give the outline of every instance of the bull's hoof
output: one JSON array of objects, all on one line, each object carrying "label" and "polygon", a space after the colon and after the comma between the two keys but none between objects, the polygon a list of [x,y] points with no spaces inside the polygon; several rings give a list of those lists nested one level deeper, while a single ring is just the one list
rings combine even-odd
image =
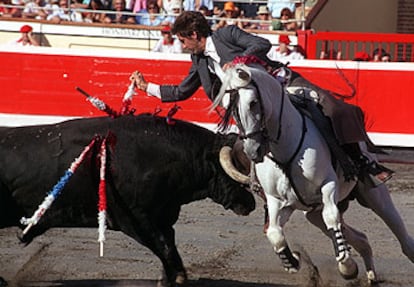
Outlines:
[{"label": "bull's hoof", "polygon": [[1,276],[0,279],[0,287],[7,286],[8,284]]},{"label": "bull's hoof", "polygon": [[358,266],[354,260],[350,257],[347,258],[347,259],[342,262],[338,262],[338,269],[341,275],[345,280],[349,280],[357,278],[358,274]]}]

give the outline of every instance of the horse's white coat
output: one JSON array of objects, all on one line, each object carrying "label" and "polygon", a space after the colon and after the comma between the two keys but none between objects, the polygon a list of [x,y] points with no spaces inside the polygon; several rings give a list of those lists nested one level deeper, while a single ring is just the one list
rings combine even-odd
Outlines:
[{"label": "horse's white coat", "polygon": [[[279,252],[288,245],[284,236],[283,229],[293,211],[297,209],[306,211],[306,216],[309,221],[328,235],[328,229],[342,230],[348,242],[363,258],[369,281],[376,281],[372,251],[365,234],[347,225],[339,213],[336,203],[346,197],[355,185],[355,181],[345,182],[340,169],[334,170],[331,164],[331,159],[328,147],[317,129],[310,120],[306,119],[307,130],[302,145],[299,147],[303,129],[301,116],[289,99],[283,92],[281,85],[261,68],[239,65],[234,68],[228,70],[218,100],[230,89],[238,89],[240,95],[238,107],[242,129],[247,134],[260,130],[262,116],[269,136],[268,149],[264,143],[263,135],[258,133],[244,139],[244,148],[246,153],[256,164],[256,171],[258,179],[266,195],[269,213],[269,226],[267,230],[267,236],[275,251]],[[404,224],[398,212],[394,206],[386,186],[382,184],[374,188],[359,189],[359,194],[368,204],[371,209],[381,217],[399,240],[403,253],[414,263],[414,240],[407,232]],[[320,190],[322,194],[322,203],[321,208],[309,209],[299,201],[293,189],[292,185],[304,191]],[[347,277],[355,271],[355,263],[346,251],[337,256],[340,273]],[[276,163],[265,156],[268,151],[279,163],[288,163],[290,172],[289,178]],[[245,70],[258,85],[252,85],[249,79],[241,81],[239,75],[241,69]],[[283,97],[285,97],[282,110],[281,123],[279,123],[279,115]],[[281,129],[281,137],[277,138],[278,130]],[[261,98],[259,101],[257,87]],[[288,178],[294,180],[293,185]]]}]

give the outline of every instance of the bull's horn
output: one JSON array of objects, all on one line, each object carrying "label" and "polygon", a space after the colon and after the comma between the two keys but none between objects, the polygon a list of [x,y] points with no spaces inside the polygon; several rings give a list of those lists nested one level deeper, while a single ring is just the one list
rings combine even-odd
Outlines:
[{"label": "bull's horn", "polygon": [[238,171],[234,165],[231,159],[231,152],[232,148],[228,146],[223,146],[220,151],[219,155],[220,163],[224,171],[234,180],[240,183],[245,184],[249,184],[250,180],[249,176],[247,176]]}]

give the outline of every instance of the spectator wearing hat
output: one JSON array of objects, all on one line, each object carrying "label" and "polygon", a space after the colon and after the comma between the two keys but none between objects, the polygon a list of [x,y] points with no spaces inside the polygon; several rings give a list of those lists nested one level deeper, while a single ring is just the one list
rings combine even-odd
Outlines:
[{"label": "spectator wearing hat", "polygon": [[267,6],[265,5],[260,5],[257,12],[257,19],[261,21],[257,23],[252,25],[251,28],[252,29],[263,30],[271,30],[271,18],[270,13]]},{"label": "spectator wearing hat", "polygon": [[272,60],[281,62],[286,64],[288,62],[292,60],[300,60],[304,59],[304,56],[300,53],[294,50],[289,48],[290,40],[288,35],[280,35],[279,38],[279,46],[276,48],[272,48],[267,55]]},{"label": "spectator wearing hat", "polygon": [[152,50],[153,52],[172,53],[182,53],[182,46],[180,41],[174,37],[173,37],[171,32],[171,28],[169,25],[165,25],[161,30],[162,37],[156,44]]},{"label": "spectator wearing hat", "polygon": [[9,45],[20,46],[40,46],[39,42],[34,38],[32,33],[33,29],[30,25],[23,25],[20,29],[21,36],[19,39],[15,40],[12,41],[8,43]]},{"label": "spectator wearing hat", "polygon": [[165,10],[167,14],[163,21],[163,25],[172,25],[175,21],[176,17],[181,13],[183,9],[182,2],[181,0],[172,0],[169,4],[169,9],[167,10]]},{"label": "spectator wearing hat", "polygon": [[216,30],[224,27],[230,25],[235,25],[239,27],[239,28],[243,28],[243,25],[241,21],[234,20],[237,19],[240,15],[240,11],[238,7],[234,4],[234,2],[229,1],[224,4],[223,10],[220,16],[220,18],[225,18],[227,19],[222,19],[215,25],[214,29]]}]

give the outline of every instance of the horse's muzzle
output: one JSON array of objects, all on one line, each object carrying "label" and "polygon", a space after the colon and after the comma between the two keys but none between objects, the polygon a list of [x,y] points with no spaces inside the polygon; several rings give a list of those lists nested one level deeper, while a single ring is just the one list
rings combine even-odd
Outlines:
[{"label": "horse's muzzle", "polygon": [[243,144],[244,148],[244,152],[245,152],[249,159],[256,163],[262,162],[266,153],[266,145],[263,141],[259,141],[249,138],[250,139],[245,139]]}]

